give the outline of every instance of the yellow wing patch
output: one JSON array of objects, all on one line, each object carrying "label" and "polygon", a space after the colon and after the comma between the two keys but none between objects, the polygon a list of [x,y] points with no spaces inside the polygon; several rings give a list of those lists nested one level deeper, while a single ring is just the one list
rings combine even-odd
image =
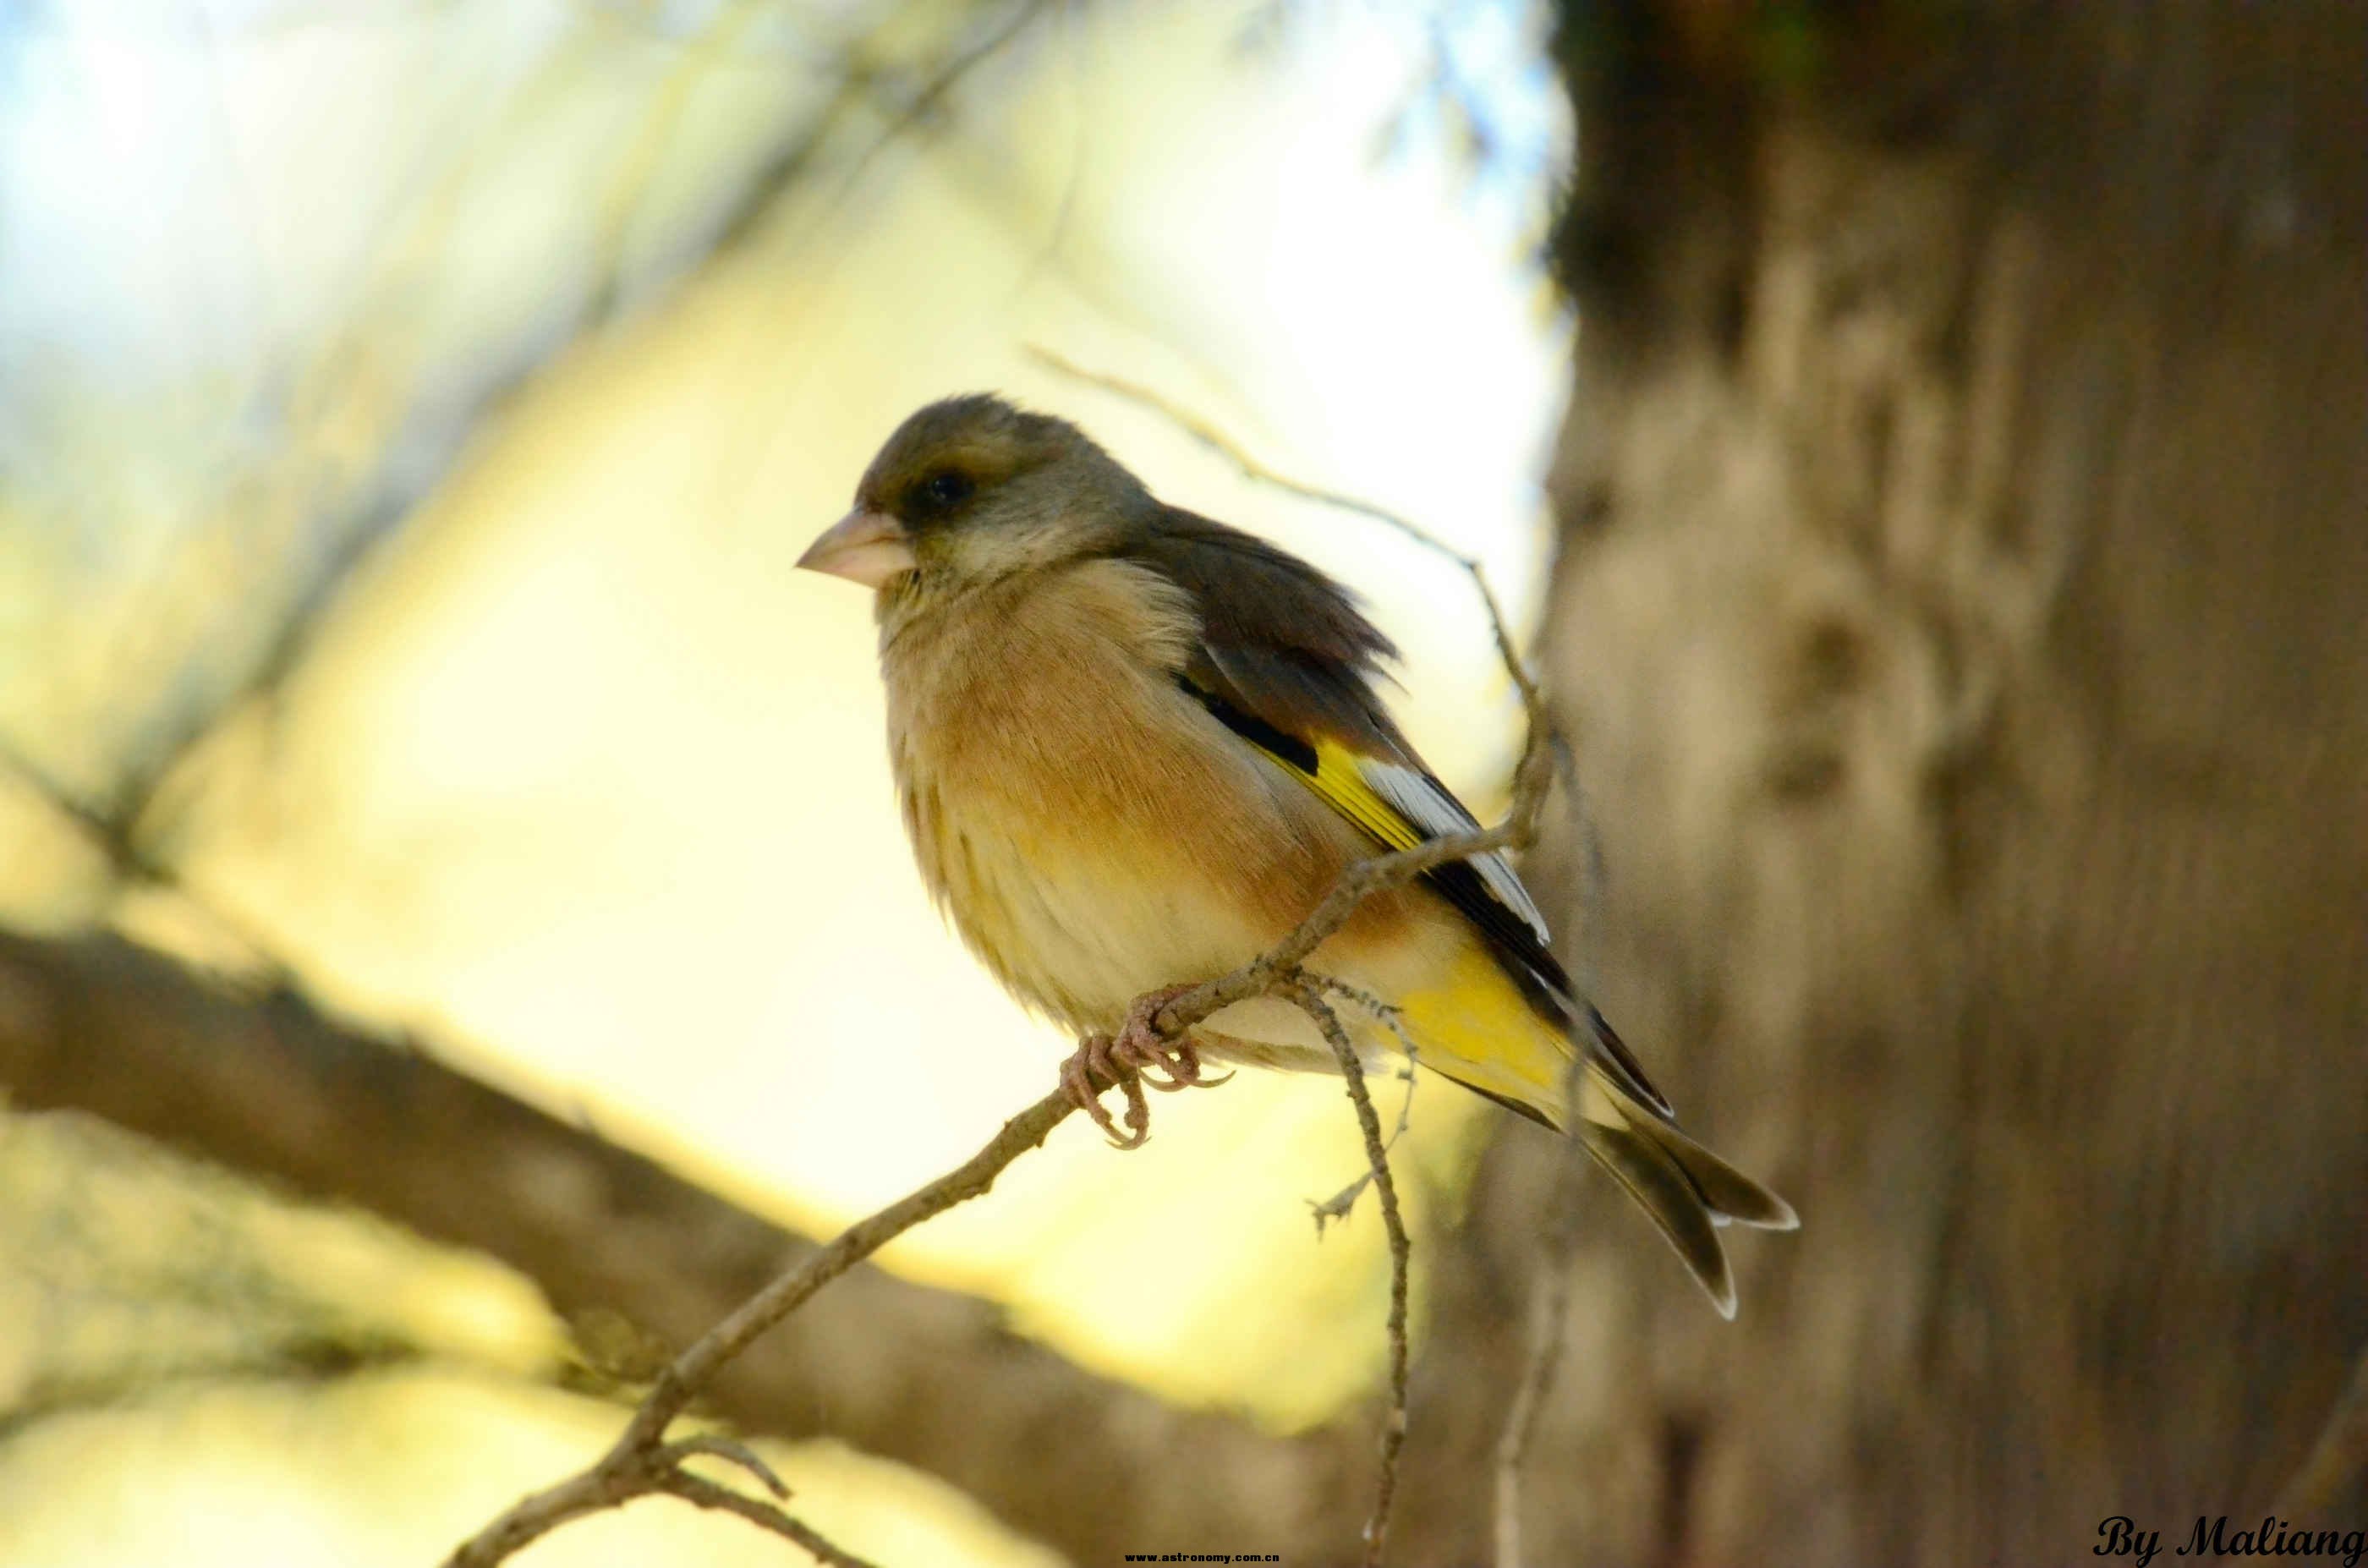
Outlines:
[{"label": "yellow wing patch", "polygon": [[1391,850],[1403,850],[1422,842],[1423,837],[1396,807],[1379,793],[1366,777],[1359,756],[1336,742],[1320,738],[1314,745],[1318,766],[1312,775],[1302,772],[1310,788],[1334,810]]},{"label": "yellow wing patch", "polygon": [[[1337,742],[1319,738],[1311,748],[1316,760],[1315,771],[1295,770],[1318,797],[1388,850],[1402,850],[1434,837],[1474,829],[1478,824],[1435,779],[1415,767],[1360,755]],[[1543,915],[1501,852],[1473,856],[1468,862],[1480,885],[1474,893],[1508,921],[1525,927],[1540,950],[1552,939]],[[1491,912],[1467,907],[1467,912],[1486,925]]]}]

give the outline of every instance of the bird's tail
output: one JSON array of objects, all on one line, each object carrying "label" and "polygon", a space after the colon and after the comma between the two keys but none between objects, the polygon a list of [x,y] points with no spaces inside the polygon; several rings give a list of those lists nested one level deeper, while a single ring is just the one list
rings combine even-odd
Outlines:
[{"label": "bird's tail", "polygon": [[1797,1216],[1787,1202],[1679,1131],[1674,1124],[1632,1097],[1598,1064],[1590,1061],[1573,1135],[1648,1215],[1725,1317],[1735,1316],[1736,1295],[1717,1228],[1731,1221],[1773,1231],[1797,1228]]},{"label": "bird's tail", "polygon": [[[1650,1216],[1724,1315],[1734,1316],[1735,1287],[1716,1229],[1730,1221],[1766,1229],[1793,1230],[1798,1220],[1785,1201],[1680,1131],[1627,1048],[1593,1007],[1565,999],[1551,1013],[1504,979],[1491,956],[1476,949],[1451,983],[1404,996],[1399,1019],[1418,1041],[1421,1064],[1546,1127],[1568,1131]],[[1574,1051],[1584,1054],[1575,1106],[1565,1104]]]}]

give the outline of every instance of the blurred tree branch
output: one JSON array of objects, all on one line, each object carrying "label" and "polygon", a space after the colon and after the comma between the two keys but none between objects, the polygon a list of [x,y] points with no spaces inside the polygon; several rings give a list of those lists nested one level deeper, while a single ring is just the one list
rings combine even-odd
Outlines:
[{"label": "blurred tree branch", "polygon": [[[404,527],[467,439],[580,335],[612,319],[622,299],[628,233],[666,140],[704,63],[723,55],[768,7],[741,0],[723,11],[665,83],[600,202],[600,233],[580,308],[561,330],[519,343],[449,404],[430,411],[422,400],[423,368],[408,358],[407,334],[388,324],[434,259],[468,186],[474,154],[464,155],[442,175],[350,316],[287,376],[285,429],[270,461],[235,478],[217,509],[223,517],[277,518],[302,536],[300,549],[281,541],[266,566],[281,576],[256,584],[267,628],[250,644],[241,625],[231,670],[217,679],[195,668],[95,788],[71,789],[21,737],[0,737],[0,763],[23,775],[91,835],[126,881],[178,886],[160,841],[171,831],[158,811],[181,767],[232,719],[282,693],[364,567]],[[876,109],[885,124],[849,155],[834,199],[844,200],[883,149],[941,115],[954,89],[1053,8],[1053,0],[1020,0],[1005,9],[965,1],[943,6],[923,44],[894,46],[911,31],[916,7],[887,4],[869,28],[831,51],[835,85],[818,108],[788,131],[689,244],[682,270],[747,240],[791,190],[815,175],[861,108]],[[430,413],[437,432],[430,461],[404,449]],[[222,923],[268,961],[269,950],[225,916]]]},{"label": "blurred tree branch", "polygon": [[1523,1369],[1506,1411],[1502,1431],[1495,1451],[1493,1568],[1521,1568],[1525,1561],[1521,1525],[1525,1468],[1541,1406],[1554,1389],[1566,1339],[1572,1256],[1577,1243],[1577,1182],[1568,1178],[1560,1183],[1559,1201],[1549,1206],[1540,1264],[1531,1286],[1527,1329],[1528,1349]]},{"label": "blurred tree branch", "polygon": [[318,1383],[369,1371],[415,1365],[427,1358],[421,1346],[389,1337],[323,1334],[284,1340],[256,1354],[227,1358],[210,1358],[168,1369],[142,1364],[107,1374],[36,1378],[0,1408],[0,1449],[45,1422],[66,1415],[119,1409],[165,1398],[188,1388],[278,1383]]},{"label": "blurred tree branch", "polygon": [[[484,1251],[532,1278],[564,1317],[618,1313],[663,1344],[688,1344],[814,1244],[680,1179],[649,1160],[465,1075],[404,1044],[337,1024],[287,988],[241,994],[111,936],[50,941],[0,931],[0,1091],[16,1110],[79,1110],[313,1198],[360,1206],[436,1240]],[[1277,1521],[1278,1549],[1308,1557],[1353,1528],[1361,1465],[1333,1433],[1282,1439],[1219,1415],[1186,1412],[1083,1370],[1006,1330],[994,1305],[860,1267],[724,1369],[703,1393],[704,1407],[749,1429],[792,1438],[825,1434],[938,1475],[978,1497],[1009,1523],[1084,1561],[1109,1560],[1149,1539],[1205,1540],[1246,1519]],[[1191,1485],[1171,1484],[1173,1455],[1195,1456]]]},{"label": "blurred tree branch", "polygon": [[[886,124],[850,158],[834,198],[842,201],[885,147],[942,114],[947,101],[966,76],[1008,48],[1040,17],[1055,7],[1056,0],[1021,0],[998,13],[985,4],[951,5],[947,27],[917,58],[893,43],[911,29],[909,7],[883,6],[878,22],[832,51],[834,88],[795,133],[782,139],[744,185],[715,225],[710,254],[732,250],[755,237],[786,196],[823,170],[825,159],[860,111],[868,108],[885,117]],[[587,301],[583,324],[595,327],[611,317],[619,308],[620,276],[613,262],[622,255],[625,226],[654,160],[644,152],[610,188],[603,249],[611,260]],[[703,52],[722,52],[763,7],[740,0],[715,22]],[[655,142],[680,109],[695,71],[689,62],[656,108],[643,141]]]}]

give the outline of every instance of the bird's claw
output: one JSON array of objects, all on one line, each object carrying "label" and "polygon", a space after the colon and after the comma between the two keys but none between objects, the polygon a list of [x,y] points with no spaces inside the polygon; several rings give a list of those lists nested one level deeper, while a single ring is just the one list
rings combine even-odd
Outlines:
[{"label": "bird's claw", "polygon": [[1212,1078],[1204,1076],[1195,1043],[1189,1032],[1172,1040],[1161,1033],[1156,1020],[1165,1006],[1197,987],[1181,985],[1144,994],[1134,1001],[1110,1049],[1115,1060],[1133,1069],[1151,1087],[1166,1092],[1217,1085],[1231,1077],[1230,1072]]},{"label": "bird's claw", "polygon": [[[1138,1072],[1121,1063],[1114,1055],[1114,1036],[1098,1033],[1083,1036],[1076,1051],[1062,1063],[1059,1081],[1068,1098],[1101,1130],[1114,1147],[1131,1149],[1141,1147],[1148,1138],[1148,1106]],[[1099,1096],[1107,1087],[1116,1087],[1124,1094],[1126,1131],[1123,1134]]]},{"label": "bird's claw", "polygon": [[[1190,1034],[1171,1040],[1161,1034],[1155,1021],[1162,1008],[1195,986],[1182,985],[1145,994],[1135,1000],[1117,1034],[1089,1034],[1081,1040],[1077,1050],[1063,1064],[1060,1082],[1069,1097],[1102,1131],[1115,1147],[1133,1150],[1147,1142],[1149,1112],[1144,1085],[1165,1092],[1217,1085],[1230,1079],[1232,1073],[1206,1077]],[[1125,1099],[1124,1132],[1099,1099],[1101,1090],[1115,1087]]]}]

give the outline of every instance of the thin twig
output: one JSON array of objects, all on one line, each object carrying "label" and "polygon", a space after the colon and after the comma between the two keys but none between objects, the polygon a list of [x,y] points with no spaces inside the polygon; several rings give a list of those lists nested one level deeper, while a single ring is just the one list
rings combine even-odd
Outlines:
[{"label": "thin twig", "polygon": [[1523,1374],[1516,1388],[1496,1455],[1494,1568],[1520,1568],[1523,1561],[1520,1517],[1522,1471],[1538,1412],[1557,1373],[1565,1336],[1565,1320],[1570,1287],[1568,1259],[1550,1259],[1542,1267],[1532,1283],[1528,1346]]},{"label": "thin twig", "polygon": [[11,773],[105,857],[112,873],[124,883],[158,888],[178,895],[187,904],[245,950],[248,958],[273,979],[292,980],[294,972],[258,927],[190,884],[180,868],[149,850],[137,812],[145,809],[138,804],[102,807],[85,798],[47,770],[6,735],[0,735],[0,771]]},{"label": "thin twig", "polygon": [[[835,187],[824,200],[824,212],[837,210],[855,193],[872,163],[886,150],[939,111],[966,76],[1008,47],[1052,6],[1053,0],[1021,0],[1010,11],[968,39],[953,42],[924,70],[906,71],[882,62],[881,55],[906,18],[892,7],[883,24],[838,51],[833,93],[795,138],[782,144],[745,185],[718,228],[715,251],[737,249],[757,234],[785,192],[817,172],[858,108],[872,108],[887,117],[887,123],[848,160]],[[892,87],[916,75],[919,79],[899,98]]]},{"label": "thin twig", "polygon": [[2273,1508],[2275,1514],[2309,1517],[2332,1507],[2344,1489],[2368,1469],[2368,1351],[2363,1351],[2346,1388],[2328,1416],[2306,1462],[2283,1492]]},{"label": "thin twig", "polygon": [[[1530,1346],[1497,1442],[1497,1558],[1493,1568],[1520,1568],[1520,1481],[1539,1409],[1563,1363],[1563,1337],[1570,1329],[1570,1271],[1579,1256],[1579,1183],[1584,1166],[1577,1140],[1563,1140],[1563,1157],[1555,1167],[1555,1193],[1546,1202],[1546,1223],[1537,1238],[1537,1276],[1530,1283]],[[1574,1056],[1563,1070],[1563,1105],[1579,1104],[1579,1086],[1587,1078],[1587,1056]]]},{"label": "thin twig", "polygon": [[[811,1296],[907,1229],[990,1189],[998,1175],[1024,1152],[1037,1146],[1076,1107],[1056,1091],[1005,1123],[994,1139],[962,1165],[855,1224],[753,1296],[666,1367],[611,1449],[587,1470],[515,1505],[450,1555],[446,1568],[489,1568],[568,1520],[659,1491],[746,1515],[754,1501],[715,1487],[740,1501],[725,1503],[706,1494],[691,1499],[677,1481],[699,1482],[679,1466],[690,1453],[723,1451],[711,1447],[687,1449],[666,1442],[665,1431],[722,1368]],[[835,1563],[860,1561],[840,1552],[823,1561]]]},{"label": "thin twig", "polygon": [[894,119],[860,153],[849,167],[838,199],[844,200],[877,154],[932,114],[972,71],[1005,49],[1049,8],[1053,0],[1022,0],[973,41],[951,52],[902,106]]},{"label": "thin twig", "polygon": [[[1567,1331],[1567,1302],[1581,1235],[1577,1218],[1583,1192],[1581,1146],[1576,1140],[1565,1140],[1545,1222],[1539,1238],[1538,1271],[1532,1282],[1529,1339],[1523,1367],[1497,1445],[1495,1486],[1496,1568],[1520,1568],[1523,1559],[1520,1517],[1523,1471],[1536,1416],[1558,1370]],[[1578,1104],[1587,1060],[1575,1054],[1565,1069],[1565,1104]]]},{"label": "thin twig", "polygon": [[[830,96],[793,137],[780,145],[745,183],[717,226],[713,251],[738,249],[759,233],[785,192],[817,172],[824,157],[835,149],[855,111],[871,107],[888,117],[888,124],[856,154],[828,201],[835,208],[851,195],[867,166],[889,145],[936,112],[966,75],[1010,43],[1051,5],[1051,0],[1026,0],[966,41],[955,41],[925,67],[907,71],[883,58],[910,20],[901,9],[890,6],[880,25],[835,50],[828,73],[835,85]],[[891,89],[916,75],[920,78],[909,92],[896,98]]]},{"label": "thin twig", "polygon": [[[1162,1036],[1169,1037],[1232,1004],[1277,991],[1289,983],[1302,962],[1347,922],[1364,900],[1379,891],[1405,885],[1439,867],[1485,853],[1525,846],[1531,837],[1534,811],[1522,812],[1517,800],[1515,814],[1497,825],[1434,838],[1406,848],[1357,861],[1346,869],[1306,918],[1270,950],[1228,974],[1202,983],[1169,1003],[1153,1020]],[[1542,754],[1544,749],[1533,737],[1528,753]]]},{"label": "thin twig", "polygon": [[1516,772],[1513,815],[1530,824],[1515,842],[1524,848],[1532,841],[1546,791],[1540,782],[1525,796],[1522,772],[1534,767],[1552,770],[1558,763],[1576,803],[1578,800],[1575,758],[1560,735],[1540,688],[1519,652],[1508,620],[1478,558],[1461,551],[1406,516],[1365,498],[1308,483],[1269,466],[1218,426],[1142,383],[1080,365],[1044,345],[1028,344],[1024,351],[1056,373],[1110,392],[1156,414],[1223,458],[1251,481],[1321,506],[1377,521],[1457,566],[1471,579],[1481,600],[1502,664],[1521,699],[1530,741]]},{"label": "thin twig", "polygon": [[871,1561],[848,1552],[772,1504],[750,1496],[684,1471],[676,1468],[661,1472],[655,1489],[704,1508],[730,1513],[791,1541],[829,1568],[876,1568]]},{"label": "thin twig", "polygon": [[1407,1403],[1409,1355],[1407,1326],[1411,1244],[1405,1226],[1377,1112],[1368,1090],[1357,1048],[1318,984],[1302,976],[1291,984],[1287,995],[1315,1022],[1334,1051],[1360,1126],[1393,1262],[1388,1324],[1390,1403],[1381,1436],[1375,1503],[1363,1533],[1366,1568],[1377,1568],[1383,1559],[1397,1480],[1400,1456],[1408,1427]]},{"label": "thin twig", "polygon": [[762,0],[730,0],[679,50],[655,88],[654,98],[592,207],[598,225],[589,286],[579,314],[578,328],[609,321],[616,312],[625,279],[627,254],[643,205],[658,178],[687,111],[716,66],[729,62],[751,28],[772,12]]},{"label": "thin twig", "polygon": [[[1384,1141],[1384,1153],[1391,1153],[1409,1129],[1412,1106],[1417,1083],[1418,1050],[1405,1024],[1402,1010],[1362,988],[1329,977],[1309,973],[1304,978],[1324,991],[1358,1004],[1393,1033],[1406,1058],[1406,1064],[1398,1075],[1406,1085],[1396,1121]],[[1317,1233],[1320,1238],[1327,1223],[1347,1218],[1356,1202],[1375,1179],[1372,1165],[1368,1167],[1332,1197],[1321,1202],[1309,1203]]]},{"label": "thin twig", "polygon": [[1125,398],[1157,414],[1239,469],[1244,475],[1260,483],[1333,508],[1352,512],[1384,525],[1470,569],[1475,562],[1406,517],[1382,506],[1348,494],[1318,486],[1269,467],[1213,424],[1139,382],[1081,366],[1044,345],[1025,345],[1026,353],[1056,372]]},{"label": "thin twig", "polygon": [[666,1443],[659,1452],[664,1460],[677,1465],[692,1457],[706,1456],[723,1460],[748,1471],[776,1499],[786,1499],[790,1494],[786,1484],[771,1466],[746,1444],[720,1434],[701,1434]]}]

